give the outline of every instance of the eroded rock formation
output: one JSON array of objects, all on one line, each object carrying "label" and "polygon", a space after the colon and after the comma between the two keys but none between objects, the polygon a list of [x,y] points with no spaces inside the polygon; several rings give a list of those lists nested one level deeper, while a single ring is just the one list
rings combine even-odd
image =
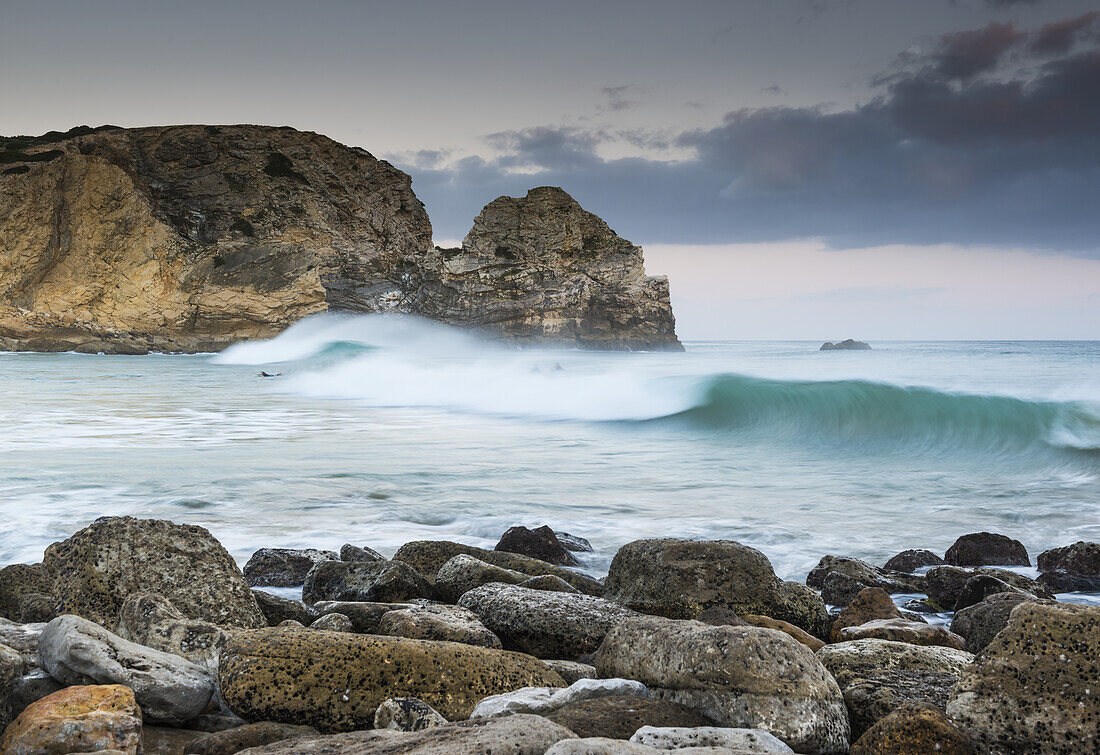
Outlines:
[{"label": "eroded rock formation", "polygon": [[406,174],[361,149],[347,147],[318,134],[273,126],[194,126],[82,129],[36,137],[0,138],[0,349],[132,352],[215,350],[242,339],[270,337],[304,316],[328,310],[414,313],[523,343],[551,342],[588,348],[678,348],[666,279],[645,277],[641,250],[618,236],[560,189],[537,188],[521,199],[501,197],[483,209],[460,250],[434,248],[430,221]]}]

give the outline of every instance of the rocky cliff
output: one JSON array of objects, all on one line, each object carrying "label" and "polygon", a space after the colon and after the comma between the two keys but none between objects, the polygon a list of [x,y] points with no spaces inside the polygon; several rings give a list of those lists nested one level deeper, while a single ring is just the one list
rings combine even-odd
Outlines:
[{"label": "rocky cliff", "polygon": [[286,128],[247,126],[177,126],[134,129],[82,129],[36,137],[0,138],[0,349],[131,352],[215,350],[242,339],[269,337],[306,315],[328,310],[413,313],[523,343],[549,342],[589,348],[678,348],[666,279],[645,277],[641,250],[618,236],[560,189],[534,189],[521,199],[503,197],[486,206],[460,249],[433,248],[431,225],[407,175],[361,149],[346,147],[322,136]]}]

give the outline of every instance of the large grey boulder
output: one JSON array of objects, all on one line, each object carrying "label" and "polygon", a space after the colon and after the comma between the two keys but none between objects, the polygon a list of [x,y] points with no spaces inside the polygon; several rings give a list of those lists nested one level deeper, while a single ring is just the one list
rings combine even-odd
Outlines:
[{"label": "large grey boulder", "polygon": [[500,649],[502,645],[500,638],[487,628],[472,611],[458,606],[433,604],[406,608],[388,612],[383,615],[376,630],[377,634],[421,639],[449,641]]},{"label": "large grey boulder", "polygon": [[460,601],[460,605],[476,614],[482,622],[500,638],[505,648],[525,652],[540,658],[575,660],[598,649],[607,632],[636,613],[615,603],[592,596],[532,590],[512,585],[493,583],[468,591]]},{"label": "large grey boulder", "polygon": [[805,585],[781,582],[765,555],[753,548],[728,540],[697,541],[667,538],[635,541],[624,545],[613,559],[607,579],[605,597],[640,612],[674,618],[695,618],[706,609],[719,608],[734,612],[761,615],[789,622],[817,636],[821,636],[830,621],[822,599]]},{"label": "large grey boulder", "polygon": [[498,753],[510,755],[543,755],[555,742],[576,737],[571,731],[539,716],[521,714],[503,718],[461,721],[410,732],[398,732],[387,729],[360,731],[313,738],[301,738],[252,749],[247,755],[398,755],[464,755]]},{"label": "large grey boulder", "polygon": [[288,587],[302,585],[308,572],[320,562],[328,560],[339,560],[339,556],[336,552],[313,549],[261,548],[252,554],[242,571],[249,585],[254,587],[265,586]]},{"label": "large grey boulder", "polygon": [[719,726],[764,729],[800,752],[826,753],[847,751],[849,730],[844,700],[835,680],[810,649],[780,631],[748,626],[712,626],[697,622],[644,617],[627,620],[608,633],[594,662],[600,675],[635,679],[645,684],[657,696],[693,707]]},{"label": "large grey boulder", "polygon": [[398,602],[432,597],[432,588],[422,576],[405,563],[394,561],[370,562],[355,562],[323,561],[315,566],[306,577],[303,587],[303,600],[307,605],[323,601],[382,602]]},{"label": "large grey boulder", "polygon": [[113,517],[98,520],[63,542],[53,544],[46,549],[42,567],[51,575],[60,612],[86,617],[105,627],[114,626],[123,602],[132,594],[155,593],[164,596],[185,616],[224,626],[246,628],[266,626],[266,622],[247,583],[232,557],[208,531],[200,527],[159,520],[136,519],[132,517]]},{"label": "large grey boulder", "polygon": [[532,713],[544,715],[567,705],[600,697],[619,696],[649,697],[653,696],[643,684],[634,680],[622,679],[581,679],[565,688],[539,687],[529,687],[488,697],[480,701],[471,714],[470,718],[492,718],[519,713]]},{"label": "large grey boulder", "polygon": [[1014,608],[1007,625],[960,674],[946,707],[947,715],[973,738],[981,751],[999,755],[1023,753],[1082,753],[1100,750],[1100,694],[1096,694],[1100,671],[1100,607],[1024,602]]},{"label": "large grey boulder", "polygon": [[435,577],[435,587],[438,595],[441,599],[451,603],[456,603],[467,592],[484,584],[496,582],[506,584],[518,584],[533,578],[521,572],[492,565],[466,554],[459,554],[450,559],[440,567]]},{"label": "large grey boulder", "polygon": [[79,616],[65,615],[49,622],[42,634],[39,644],[40,665],[53,677],[66,685],[97,684],[122,684],[132,689],[146,719],[171,724],[180,724],[193,718],[203,711],[214,693],[214,683],[205,669],[181,657],[130,642]]}]

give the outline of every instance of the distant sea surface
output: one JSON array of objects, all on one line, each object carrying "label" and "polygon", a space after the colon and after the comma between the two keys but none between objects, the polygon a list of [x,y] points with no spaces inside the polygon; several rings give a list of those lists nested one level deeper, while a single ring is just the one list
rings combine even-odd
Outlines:
[{"label": "distant sea surface", "polygon": [[988,529],[1022,540],[1031,554],[1079,540],[1100,541],[1100,342],[875,342],[873,351],[818,351],[820,342],[688,342],[686,353],[606,353],[507,349],[440,326],[403,318],[326,316],[302,322],[271,341],[240,344],[218,355],[142,356],[0,353],[0,564],[39,561],[44,547],[105,515],[152,516],[209,528],[242,563],[259,546],[338,548],[346,541],[390,553],[409,539],[450,539],[490,548],[509,525],[545,525],[590,539],[596,550],[583,565],[594,574],[604,574],[616,549],[630,540],[651,537],[731,538],[762,550],[782,577],[801,580],[824,553],[857,556],[878,564],[904,548],[928,548],[941,554],[961,534]]}]

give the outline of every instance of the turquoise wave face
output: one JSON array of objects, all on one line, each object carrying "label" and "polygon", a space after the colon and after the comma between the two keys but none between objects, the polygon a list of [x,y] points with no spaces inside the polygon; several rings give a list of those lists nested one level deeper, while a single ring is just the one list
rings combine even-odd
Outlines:
[{"label": "turquoise wave face", "polygon": [[906,387],[861,380],[812,381],[783,381],[728,374],[705,379],[698,404],[676,416],[678,420],[697,427],[776,436],[805,443],[820,442],[870,443],[952,453],[962,450],[1013,452],[1041,448],[1100,457],[1100,407],[1082,402],[1031,401],[1007,396],[961,394],[920,387]]}]

